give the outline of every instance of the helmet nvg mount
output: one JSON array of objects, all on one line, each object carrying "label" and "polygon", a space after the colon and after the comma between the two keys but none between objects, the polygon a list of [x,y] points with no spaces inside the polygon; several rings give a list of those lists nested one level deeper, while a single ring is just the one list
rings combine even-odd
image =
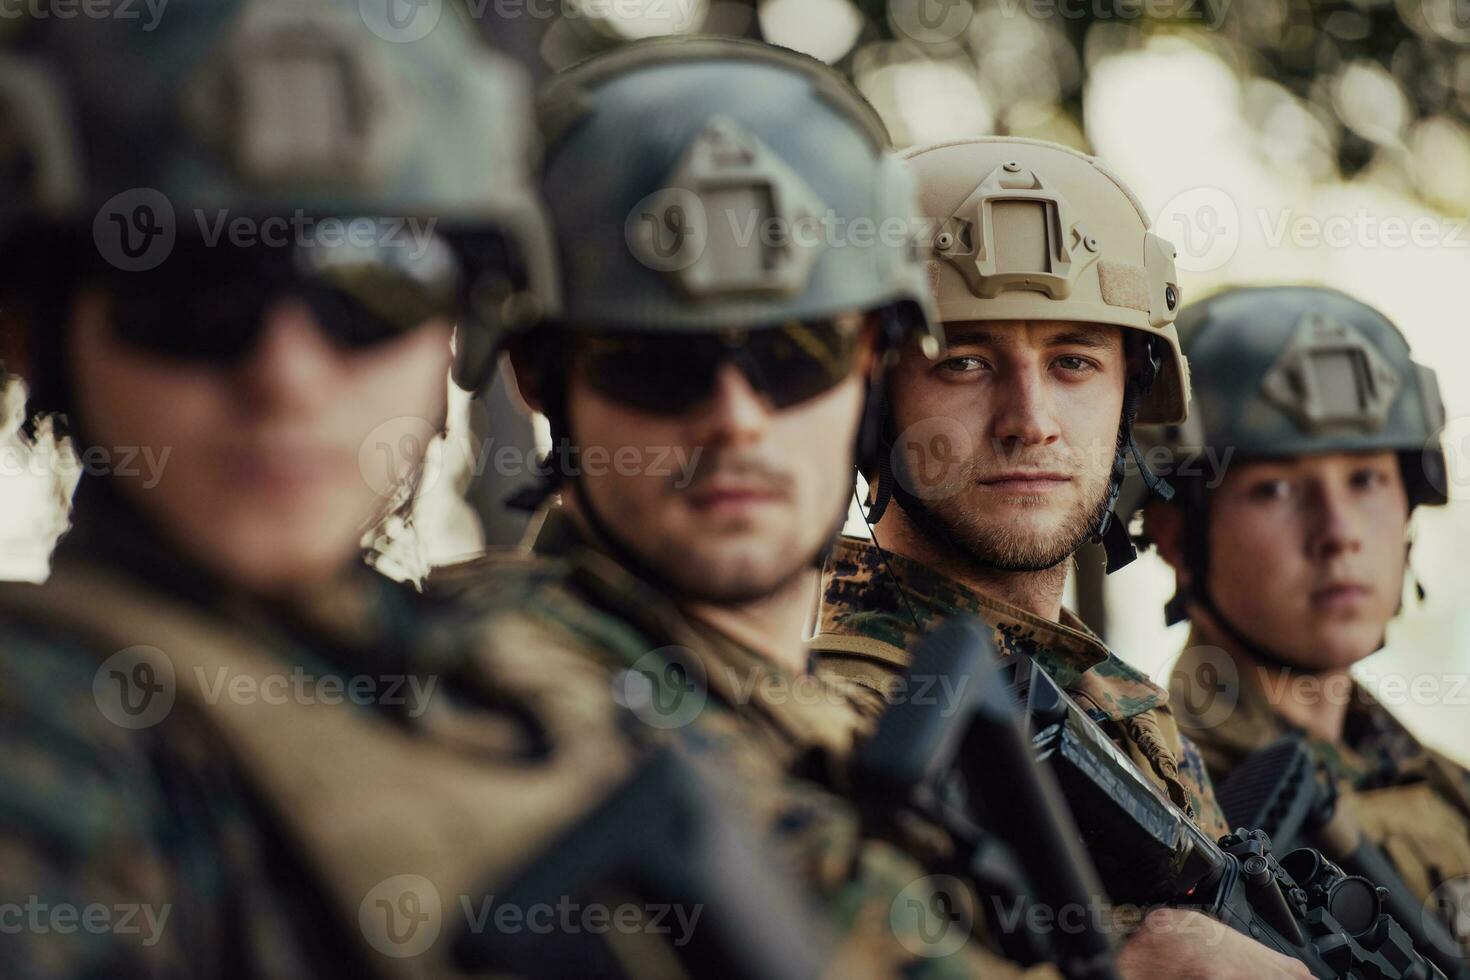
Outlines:
[{"label": "helmet nvg mount", "polygon": [[[903,155],[919,181],[921,208],[931,232],[930,275],[942,323],[983,320],[1056,320],[1119,326],[1141,355],[1128,381],[1106,511],[1093,536],[1107,547],[1109,572],[1128,562],[1135,555],[1123,521],[1113,514],[1130,452],[1138,456],[1132,440],[1133,422],[1179,422],[1186,416],[1190,396],[1189,373],[1173,324],[1181,302],[1172,244],[1152,232],[1142,205],[1124,185],[1094,158],[1061,145],[1021,138],[983,137],[912,148]],[[905,491],[902,480],[882,480],[910,517],[947,540],[920,502]],[[1167,497],[1170,488],[1148,475],[1149,488]],[[879,501],[886,504],[886,492],[880,487]]]},{"label": "helmet nvg mount", "polygon": [[1414,455],[1413,466],[1405,466],[1405,480],[1413,503],[1446,503],[1445,456],[1435,437],[1446,420],[1434,370],[1412,361],[1407,343],[1397,328],[1379,311],[1337,290],[1308,286],[1233,287],[1192,305],[1179,320],[1180,335],[1195,372],[1195,407],[1184,424],[1141,428],[1140,442],[1167,450],[1175,470],[1206,449],[1229,450],[1241,457],[1275,457],[1342,452],[1395,451]]},{"label": "helmet nvg mount", "polygon": [[1139,438],[1151,457],[1165,459],[1180,491],[1177,504],[1191,511],[1184,555],[1194,584],[1171,599],[1167,615],[1171,623],[1186,617],[1189,602],[1200,603],[1250,653],[1268,662],[1281,662],[1280,656],[1245,636],[1218,611],[1208,589],[1208,493],[1202,476],[1187,476],[1209,456],[1212,466],[1226,458],[1260,459],[1322,454],[1391,451],[1398,454],[1410,506],[1447,503],[1446,456],[1439,440],[1446,418],[1434,370],[1412,360],[1404,335],[1381,312],[1340,291],[1320,287],[1291,285],[1229,288],[1192,305],[1179,319],[1180,336],[1196,373],[1194,410],[1183,424],[1140,428]]},{"label": "helmet nvg mount", "polygon": [[689,38],[635,42],[557,75],[542,93],[539,110],[548,145],[541,192],[552,214],[565,275],[560,323],[569,329],[705,332],[732,328],[751,329],[849,312],[889,309],[936,354],[942,336],[935,324],[917,247],[912,182],[890,149],[887,134],[877,114],[839,74],[817,60],[775,46],[731,39]]},{"label": "helmet nvg mount", "polygon": [[[0,52],[0,125],[6,181],[0,193],[0,235],[15,243],[34,230],[63,235],[127,271],[161,265],[177,238],[226,220],[415,218],[435,232],[497,235],[506,247],[484,248],[527,281],[514,287],[540,306],[555,306],[556,291],[547,222],[532,189],[533,122],[528,81],[522,68],[489,46],[454,3],[422,38],[394,37],[387,0],[230,0],[172,11],[153,25],[119,17],[23,25]],[[461,324],[455,379],[475,388],[487,372],[466,353],[484,349],[475,335],[494,329],[499,304],[479,301],[497,290],[472,290],[476,318],[493,322]]]},{"label": "helmet nvg mount", "polygon": [[[943,343],[921,261],[914,184],[892,148],[881,118],[841,74],[814,58],[772,45],[736,39],[699,37],[640,41],[595,57],[552,78],[537,105],[546,147],[540,192],[552,216],[563,275],[560,314],[542,324],[542,330],[729,335],[731,342],[765,329],[856,313],[875,314],[886,351],[912,337],[927,356],[937,356]],[[570,437],[554,372],[540,372],[541,397],[556,439]],[[856,456],[871,455],[875,425],[863,424]],[[534,506],[552,487],[517,497],[516,506]],[[521,339],[513,330],[500,340],[513,347]],[[614,530],[602,526],[599,532],[616,546]]]}]

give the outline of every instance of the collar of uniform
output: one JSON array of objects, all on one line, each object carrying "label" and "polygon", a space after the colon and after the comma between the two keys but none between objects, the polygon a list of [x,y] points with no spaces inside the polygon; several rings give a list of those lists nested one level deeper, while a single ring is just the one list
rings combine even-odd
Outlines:
[{"label": "collar of uniform", "polygon": [[884,563],[884,554],[867,541],[843,536],[834,547],[824,573],[819,632],[866,636],[909,650],[917,638],[914,618],[924,631],[951,615],[976,615],[996,630],[998,644],[1005,655],[1026,654],[1039,663],[1064,689],[1087,695],[1100,714],[1114,720],[1130,717],[1168,702],[1167,695],[1144,675],[1125,664],[1074,614],[1063,609],[1060,622],[1050,621],[988,595],[982,594],[907,557],[887,552],[887,561],[899,582],[894,582]]},{"label": "collar of uniform", "polygon": [[312,672],[335,672],[347,675],[402,675],[449,656],[438,641],[440,630],[434,629],[434,643],[426,641],[425,623],[439,623],[448,612],[410,587],[394,581],[357,559],[346,562],[339,575],[320,583],[300,586],[285,597],[266,598],[235,585],[184,553],[165,532],[128,502],[105,477],[87,476],[79,484],[73,505],[74,527],[56,547],[53,566],[97,567],[229,622],[277,650],[287,650]]},{"label": "collar of uniform", "polygon": [[[1362,790],[1392,784],[1417,775],[1428,754],[1411,733],[1356,681],[1352,681],[1342,740],[1334,743],[1311,735],[1276,712],[1267,695],[1267,683],[1295,683],[1312,676],[1305,674],[1292,678],[1267,680],[1268,668],[1234,657],[1236,704],[1226,720],[1211,728],[1210,739],[1231,752],[1244,757],[1289,734],[1301,736],[1337,779]],[[1209,674],[1218,672],[1222,650],[1206,645],[1193,629],[1174,670],[1171,685],[1173,699],[1188,714],[1200,693],[1195,689]]]},{"label": "collar of uniform", "polygon": [[799,750],[815,747],[845,755],[859,730],[867,723],[851,693],[838,683],[810,671],[798,676],[712,625],[684,613],[677,605],[610,558],[559,505],[545,507],[531,547],[536,556],[570,559],[570,574],[578,590],[598,607],[627,620],[645,634],[661,638],[662,642],[683,647],[699,660],[712,695],[737,712],[751,707],[783,733],[784,739]]}]

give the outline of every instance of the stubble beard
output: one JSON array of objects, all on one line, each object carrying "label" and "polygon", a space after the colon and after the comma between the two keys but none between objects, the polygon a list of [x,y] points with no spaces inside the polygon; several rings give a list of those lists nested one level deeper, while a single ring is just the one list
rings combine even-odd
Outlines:
[{"label": "stubble beard", "polygon": [[[1108,493],[1112,473],[1108,470],[1091,480],[1078,503],[1050,530],[1035,532],[1008,521],[977,513],[968,503],[968,494],[955,493],[930,502],[911,498],[900,505],[907,511],[919,511],[913,524],[927,537],[933,537],[926,524],[941,531],[948,540],[931,542],[939,547],[959,550],[967,561],[979,566],[999,571],[1023,573],[1049,570],[1070,559],[1078,549],[1090,540],[1109,508]],[[1045,499],[1018,495],[1012,504],[1023,510],[1038,510],[1046,505]],[[969,460],[958,483],[962,488],[972,488],[976,485],[974,460]]]}]

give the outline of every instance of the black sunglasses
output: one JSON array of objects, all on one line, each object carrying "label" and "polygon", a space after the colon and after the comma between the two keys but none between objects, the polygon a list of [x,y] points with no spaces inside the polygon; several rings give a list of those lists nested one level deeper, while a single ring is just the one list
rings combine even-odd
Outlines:
[{"label": "black sunglasses", "polygon": [[463,249],[434,234],[367,244],[294,244],[280,247],[211,245],[199,239],[181,240],[160,266],[141,272],[127,272],[99,265],[89,280],[106,294],[112,331],[120,341],[139,351],[181,361],[224,366],[242,359],[256,346],[269,306],[285,298],[297,299],[309,308],[324,335],[343,349],[363,349],[401,336],[436,317],[459,318],[467,310],[470,274]]},{"label": "black sunglasses", "polygon": [[721,368],[728,363],[738,368],[754,389],[766,397],[775,409],[786,409],[827,392],[852,375],[869,335],[869,318],[861,313],[822,319],[794,321],[759,328],[720,330],[691,334],[607,329],[594,331],[565,331],[574,372],[597,393],[622,405],[651,414],[674,415],[686,411],[709,395]]}]

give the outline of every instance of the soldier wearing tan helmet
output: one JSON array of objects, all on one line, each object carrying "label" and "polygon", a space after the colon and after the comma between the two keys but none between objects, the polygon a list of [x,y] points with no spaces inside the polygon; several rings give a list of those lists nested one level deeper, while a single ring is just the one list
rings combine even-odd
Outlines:
[{"label": "soldier wearing tan helmet", "polygon": [[[949,616],[970,612],[993,626],[1003,653],[1034,659],[1099,719],[1134,763],[1211,834],[1227,831],[1198,755],[1177,730],[1163,691],[1121,660],[1060,603],[1072,555],[1088,539],[1107,546],[1110,570],[1133,558],[1122,515],[1114,513],[1137,421],[1181,421],[1189,400],[1188,372],[1172,325],[1180,303],[1171,245],[1154,234],[1137,199],[1097,160],[1060,145],[992,136],[910,149],[905,158],[916,176],[932,242],[929,267],[948,347],[936,362],[907,349],[887,374],[884,440],[873,480],[873,543],[844,537],[828,560],[815,650],[826,671],[866,686],[878,699],[892,691],[918,637]],[[1205,958],[1196,944],[1162,935],[1150,924],[1124,947],[1119,966],[1134,975],[1298,975],[1301,967],[1236,934]]]},{"label": "soldier wearing tan helmet", "polygon": [[[798,887],[772,889],[758,849],[723,833],[747,800],[699,806],[698,779],[678,779],[614,836],[615,809],[656,760],[600,671],[510,629],[492,638],[463,612],[366,567],[361,539],[424,470],[424,440],[397,440],[396,421],[443,425],[455,327],[461,342],[454,377],[476,388],[501,306],[554,309],[548,229],[531,177],[533,117],[522,71],[489,48],[461,10],[449,4],[427,37],[389,40],[390,6],[373,0],[253,0],[190,6],[143,30],[125,17],[14,24],[0,52],[0,139],[9,177],[0,187],[0,300],[9,366],[32,382],[33,407],[64,427],[87,469],[48,581],[0,588],[0,975],[10,980],[78,978],[426,978],[484,976],[516,940],[555,931],[555,956],[527,956],[500,976],[672,976],[674,958],[711,937],[731,955],[693,964],[685,974],[815,976],[826,922],[804,914]],[[575,854],[533,902],[515,901],[500,888],[590,809],[605,820],[571,843],[612,838],[625,865],[657,848],[633,873],[671,879],[674,892],[619,889],[616,907]],[[690,846],[726,869],[689,891],[685,885]],[[742,897],[744,928],[704,904],[705,888]],[[833,827],[829,805],[802,797],[808,828]],[[533,289],[536,301],[518,304],[507,284]]]}]

